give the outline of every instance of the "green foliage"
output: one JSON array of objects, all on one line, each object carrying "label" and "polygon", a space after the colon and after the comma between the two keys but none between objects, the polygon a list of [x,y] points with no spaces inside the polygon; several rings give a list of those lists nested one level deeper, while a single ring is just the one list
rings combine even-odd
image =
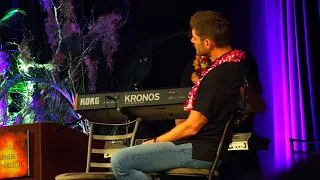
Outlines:
[{"label": "green foliage", "polygon": [[25,16],[27,15],[26,12],[20,9],[12,9],[8,11],[7,12],[0,20],[0,27],[2,26],[7,27],[11,24],[10,23],[15,16],[16,15],[20,14]]},{"label": "green foliage", "polygon": [[[17,49],[6,50],[10,57],[10,70],[4,74],[0,76],[0,100],[5,99],[8,110],[8,114],[10,121],[5,125],[30,123],[39,122],[53,122],[61,124],[65,124],[78,119],[80,115],[73,111],[73,106],[75,93],[84,93],[88,89],[95,91],[95,85],[97,73],[97,60],[90,57],[90,54],[102,41],[104,45],[102,49],[106,51],[104,53],[111,57],[115,50],[114,44],[118,44],[118,40],[113,38],[107,38],[105,31],[112,35],[116,33],[117,28],[123,25],[114,23],[114,17],[119,17],[118,23],[122,22],[120,16],[113,16],[114,14],[103,16],[97,23],[91,22],[92,27],[87,23],[88,27],[82,27],[90,32],[86,34],[81,32],[75,16],[71,9],[73,9],[71,1],[65,0],[56,4],[51,1],[46,1],[49,5],[44,8],[47,12],[48,16],[46,19],[45,27],[48,37],[48,41],[52,49],[52,57],[49,57],[46,64],[39,64],[38,58],[31,52],[30,48],[32,43],[33,37],[30,31],[25,31],[21,43],[11,42],[6,42]],[[9,26],[12,19],[18,15],[26,15],[25,12],[19,9],[12,9],[6,13],[0,21],[0,26]],[[88,120],[83,123],[77,123],[72,128],[81,128],[84,133],[88,127]],[[107,134],[116,133],[117,129],[111,128],[100,130]],[[97,35],[101,37],[99,43],[97,40]],[[94,88],[87,88],[90,86],[94,86]],[[89,85],[88,82],[94,82]],[[108,51],[111,47],[112,51]],[[87,82],[85,78],[89,79]]]}]

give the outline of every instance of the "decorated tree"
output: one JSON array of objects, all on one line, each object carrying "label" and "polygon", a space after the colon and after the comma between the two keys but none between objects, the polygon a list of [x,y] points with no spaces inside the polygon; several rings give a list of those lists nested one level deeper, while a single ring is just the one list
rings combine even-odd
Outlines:
[{"label": "decorated tree", "polygon": [[[117,29],[125,23],[129,12],[125,7],[124,10],[115,11],[99,17],[96,21],[90,20],[80,26],[75,15],[73,5],[71,0],[60,0],[56,1],[48,0],[40,0],[43,9],[47,14],[45,21],[45,29],[51,50],[51,54],[45,64],[40,64],[34,53],[30,51],[33,37],[30,31],[26,30],[20,43],[13,42],[9,42],[17,48],[13,50],[0,51],[0,72],[1,76],[0,97],[0,123],[4,125],[20,124],[38,122],[56,122],[61,124],[65,124],[78,119],[80,115],[73,111],[73,106],[75,93],[96,92],[97,67],[100,62],[91,56],[92,51],[96,49],[100,49],[105,60],[106,66],[111,72],[114,70],[112,56],[117,50],[119,43]],[[85,132],[87,128],[87,121],[82,121],[74,125],[74,128],[79,127]],[[18,10],[12,11],[25,15],[24,11]],[[9,18],[5,18],[4,22],[8,22]]]}]

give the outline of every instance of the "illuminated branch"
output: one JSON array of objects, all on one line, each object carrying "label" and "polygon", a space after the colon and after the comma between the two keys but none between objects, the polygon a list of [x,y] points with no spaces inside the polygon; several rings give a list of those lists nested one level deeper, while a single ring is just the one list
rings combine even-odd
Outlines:
[{"label": "illuminated branch", "polygon": [[56,8],[56,7],[52,1],[51,1],[54,11],[55,20],[57,25],[58,37],[59,41],[58,39],[58,44],[55,54],[58,54],[60,50],[60,48],[62,41],[61,30],[60,23],[58,18],[58,14],[57,10],[62,6],[60,4],[60,7]]},{"label": "illuminated branch", "polygon": [[22,10],[18,9],[12,9],[8,11],[0,20],[0,27],[3,26],[8,27],[10,23],[15,16],[16,14],[20,14],[26,16],[26,12]]}]

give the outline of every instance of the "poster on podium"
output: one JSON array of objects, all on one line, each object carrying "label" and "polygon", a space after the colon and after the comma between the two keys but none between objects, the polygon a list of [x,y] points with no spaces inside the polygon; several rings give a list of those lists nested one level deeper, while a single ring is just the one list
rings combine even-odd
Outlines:
[{"label": "poster on podium", "polygon": [[29,150],[29,131],[27,130],[22,130],[20,131],[11,131],[0,134],[0,142],[1,140],[0,147],[0,179],[6,179],[13,178],[30,176]]}]

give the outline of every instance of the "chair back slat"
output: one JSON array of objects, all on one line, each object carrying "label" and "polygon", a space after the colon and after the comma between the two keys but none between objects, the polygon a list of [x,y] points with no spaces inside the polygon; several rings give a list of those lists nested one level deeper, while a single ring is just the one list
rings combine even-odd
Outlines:
[{"label": "chair back slat", "polygon": [[[317,153],[320,153],[320,149],[319,147],[320,141],[318,140],[306,140],[290,138],[289,140],[290,144],[291,156],[293,164],[294,164],[300,161],[299,160],[304,160],[310,156],[312,156]],[[295,143],[299,148],[295,149]],[[295,156],[298,155],[300,156]],[[296,160],[298,159],[298,161]]]},{"label": "chair back slat", "polygon": [[[111,154],[117,150],[121,148],[116,148],[118,149],[92,149],[92,153],[95,154]],[[120,147],[123,148],[128,147],[126,146],[122,146],[124,147]]]},{"label": "chair back slat", "polygon": [[132,137],[133,135],[133,133],[128,133],[130,134],[118,135],[93,135],[93,139],[95,140],[99,140],[112,141],[119,140],[128,139]]},{"label": "chair back slat", "polygon": [[136,118],[138,119],[133,121],[127,122],[126,122],[119,124],[113,124],[115,123],[110,124],[106,123],[102,123],[94,122],[95,125],[110,126],[116,126],[121,127],[135,124],[137,120],[138,121],[141,122],[141,118]]},{"label": "chair back slat", "polygon": [[102,168],[110,168],[111,167],[111,163],[105,163],[91,162],[90,165],[91,167]]},{"label": "chair back slat", "polygon": [[[86,173],[90,172],[90,168],[110,168],[111,164],[110,163],[106,163],[92,162],[91,159],[92,154],[104,154],[104,158],[110,158],[114,152],[122,148],[134,145],[135,137],[140,121],[141,123],[141,118],[137,118],[139,119],[129,122],[128,122],[121,124],[117,124],[95,123],[91,123],[90,126],[90,132],[88,142],[88,151],[87,160]],[[122,127],[126,127],[126,131],[125,134],[119,135],[101,135],[93,134],[94,130],[93,132],[94,125],[108,126],[115,127],[115,126]],[[104,147],[102,148],[92,148],[93,140],[100,141],[104,141],[105,143]],[[133,130],[131,129],[132,132],[129,132],[129,130],[128,126],[131,126],[129,125],[134,125]]]}]

